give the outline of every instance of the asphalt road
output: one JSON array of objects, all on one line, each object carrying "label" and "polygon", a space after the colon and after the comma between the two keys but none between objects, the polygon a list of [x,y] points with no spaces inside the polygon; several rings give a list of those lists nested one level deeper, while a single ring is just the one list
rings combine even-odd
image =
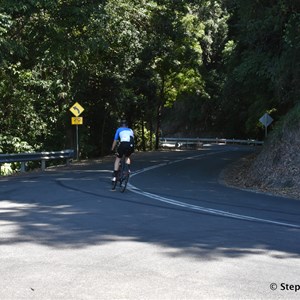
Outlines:
[{"label": "asphalt road", "polygon": [[49,169],[45,172],[34,172],[0,179],[0,299],[201,299],[300,299],[300,201],[230,188],[223,185],[219,176],[224,168],[238,158],[252,151],[252,147],[214,145],[195,151],[181,151],[138,153],[134,155],[129,189],[122,193],[110,190],[110,181],[113,159],[65,168]]}]

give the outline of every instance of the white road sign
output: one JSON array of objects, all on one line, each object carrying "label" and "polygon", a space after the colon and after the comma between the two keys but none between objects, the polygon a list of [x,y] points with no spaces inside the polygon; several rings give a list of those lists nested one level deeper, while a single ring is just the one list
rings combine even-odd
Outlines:
[{"label": "white road sign", "polygon": [[266,113],[258,120],[266,127],[267,127],[273,122],[273,118],[267,113]]}]

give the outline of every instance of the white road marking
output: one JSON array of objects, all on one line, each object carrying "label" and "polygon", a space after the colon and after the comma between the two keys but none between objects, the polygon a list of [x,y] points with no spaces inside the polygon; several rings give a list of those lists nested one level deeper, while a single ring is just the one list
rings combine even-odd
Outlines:
[{"label": "white road marking", "polygon": [[[141,190],[129,183],[128,184],[128,189],[133,192],[152,199],[162,202],[192,210],[216,215],[231,218],[250,221],[267,223],[270,224],[300,229],[300,226],[293,224],[271,220],[258,218],[250,216],[237,214],[225,211],[203,207],[186,203],[172,199],[160,196],[152,193],[146,192]],[[201,157],[218,153],[224,152],[226,151],[212,152],[188,157],[171,162],[163,163],[142,169],[135,172],[131,175],[131,177],[135,176],[144,172],[165,166],[184,161],[184,160],[198,158],[196,157]]]}]

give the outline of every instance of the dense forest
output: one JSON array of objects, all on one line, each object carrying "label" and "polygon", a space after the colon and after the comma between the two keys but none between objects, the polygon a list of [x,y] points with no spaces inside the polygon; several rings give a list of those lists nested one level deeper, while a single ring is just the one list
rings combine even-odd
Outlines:
[{"label": "dense forest", "polygon": [[12,153],[29,151],[60,150],[75,147],[75,126],[71,124],[71,106],[77,102],[84,108],[83,125],[79,125],[80,153],[82,158],[102,156],[109,151],[113,135],[120,119],[125,117],[136,133],[137,147],[142,150],[158,148],[158,140],[161,135],[176,135],[213,136],[236,138],[263,138],[264,131],[258,119],[267,111],[276,122],[298,106],[300,95],[300,1],[290,0],[82,0],[0,0],[0,153]]}]

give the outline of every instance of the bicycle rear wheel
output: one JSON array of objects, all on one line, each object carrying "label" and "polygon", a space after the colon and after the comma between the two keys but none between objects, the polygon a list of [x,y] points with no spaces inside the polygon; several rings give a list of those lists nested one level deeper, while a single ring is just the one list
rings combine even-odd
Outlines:
[{"label": "bicycle rear wheel", "polygon": [[125,171],[123,174],[123,175],[120,185],[120,191],[123,193],[125,190],[126,189],[129,178],[129,174],[128,171]]},{"label": "bicycle rear wheel", "polygon": [[129,168],[127,164],[125,162],[125,158],[124,156],[121,163],[120,184],[120,191],[123,193],[125,190],[126,189],[129,178]]}]

